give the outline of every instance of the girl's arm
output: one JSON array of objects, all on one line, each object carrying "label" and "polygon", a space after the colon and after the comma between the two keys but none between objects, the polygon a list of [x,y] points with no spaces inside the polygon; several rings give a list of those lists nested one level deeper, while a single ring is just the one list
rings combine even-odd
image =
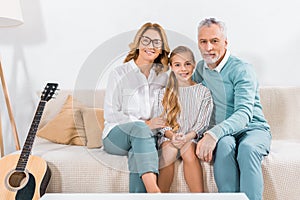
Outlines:
[{"label": "girl's arm", "polygon": [[198,117],[194,125],[191,129],[191,133],[193,131],[197,133],[196,137],[195,138],[196,140],[200,138],[203,133],[204,132],[205,132],[209,125],[210,120],[213,109],[213,100],[209,90],[206,87],[205,89],[207,90],[202,100],[200,108],[198,115]]}]

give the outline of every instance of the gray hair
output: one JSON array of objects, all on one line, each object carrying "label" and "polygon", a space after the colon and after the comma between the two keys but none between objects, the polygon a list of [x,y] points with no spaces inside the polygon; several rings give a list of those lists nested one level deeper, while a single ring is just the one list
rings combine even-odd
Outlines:
[{"label": "gray hair", "polygon": [[220,27],[220,29],[222,32],[225,38],[227,38],[227,32],[225,23],[214,18],[207,18],[203,20],[199,23],[198,29],[198,33],[200,29],[201,28],[205,26],[209,27],[213,24],[214,24]]}]

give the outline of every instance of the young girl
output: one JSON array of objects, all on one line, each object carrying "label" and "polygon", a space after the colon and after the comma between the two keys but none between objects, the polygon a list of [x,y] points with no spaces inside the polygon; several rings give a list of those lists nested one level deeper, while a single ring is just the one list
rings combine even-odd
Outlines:
[{"label": "young girl", "polygon": [[169,63],[171,68],[171,72],[169,78],[166,88],[158,90],[157,100],[154,112],[164,118],[167,126],[159,130],[158,144],[161,152],[160,161],[160,171],[158,179],[158,185],[162,192],[169,192],[173,180],[174,172],[174,162],[179,156],[183,159],[184,176],[187,184],[191,192],[203,192],[203,184],[202,169],[199,161],[195,153],[196,142],[201,138],[202,134],[206,129],[208,127],[213,106],[212,98],[209,90],[201,84],[197,84],[192,80],[192,76],[195,65],[194,55],[190,49],[184,46],[180,46],[175,48],[170,55]]}]

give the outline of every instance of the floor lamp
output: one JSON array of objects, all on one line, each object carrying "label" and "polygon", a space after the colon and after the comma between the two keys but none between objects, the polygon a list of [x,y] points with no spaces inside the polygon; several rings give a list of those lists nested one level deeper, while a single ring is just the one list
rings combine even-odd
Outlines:
[{"label": "floor lamp", "polygon": [[[24,23],[23,22],[23,21],[21,9],[20,0],[0,0],[0,28],[5,28],[17,26]],[[8,92],[6,84],[2,66],[1,63],[1,57],[0,60],[0,76],[1,80],[2,88],[4,95],[7,109],[14,137],[15,144],[16,150],[20,150],[20,147],[18,135],[14,118],[11,106]],[[2,130],[2,123],[1,114],[0,116],[0,156],[3,157],[4,153],[3,137]]]}]

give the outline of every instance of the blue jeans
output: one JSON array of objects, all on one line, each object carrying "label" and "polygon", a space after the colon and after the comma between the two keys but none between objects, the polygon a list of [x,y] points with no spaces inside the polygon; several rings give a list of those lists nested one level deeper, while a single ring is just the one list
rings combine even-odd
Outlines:
[{"label": "blue jeans", "polygon": [[129,180],[129,192],[133,193],[143,192],[147,192],[141,178],[144,173],[151,172],[158,174],[158,155],[156,147],[156,140],[152,132],[148,126],[143,122],[129,122],[131,123],[122,124],[114,127],[109,133],[107,137],[103,140],[104,150],[108,153],[116,155],[128,155],[128,165],[130,173]]},{"label": "blue jeans", "polygon": [[244,192],[248,196],[249,200],[261,200],[263,192],[263,178],[261,165],[264,156],[268,155],[271,141],[271,135],[269,131],[260,129],[248,129],[234,135],[224,136],[219,140],[215,151],[214,172],[215,179],[219,192]]}]

